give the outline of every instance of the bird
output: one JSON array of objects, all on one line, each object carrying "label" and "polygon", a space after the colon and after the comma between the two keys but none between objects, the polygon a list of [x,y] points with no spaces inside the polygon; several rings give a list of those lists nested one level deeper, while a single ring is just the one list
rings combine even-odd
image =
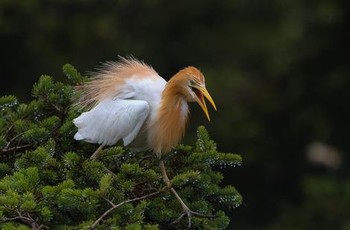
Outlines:
[{"label": "bird", "polygon": [[75,104],[89,110],[80,114],[73,122],[78,130],[74,136],[74,140],[100,144],[100,146],[90,158],[95,159],[101,149],[105,146],[112,146],[122,141],[124,146],[137,151],[151,150],[159,160],[159,164],[164,182],[182,206],[183,212],[179,219],[187,215],[190,228],[191,220],[192,215],[205,216],[203,214],[190,210],[172,186],[166,171],[165,164],[162,156],[170,152],[181,140],[184,135],[189,119],[189,102],[197,102],[210,122],[209,114],[205,99],[209,101],[215,110],[217,109],[214,101],[206,88],[204,75],[198,68],[191,66],[185,67],[179,71],[167,81],[163,78],[149,65],[132,56],[124,57],[119,56],[119,61],[112,61],[102,64],[89,80],[80,85],[76,86],[77,97]]}]

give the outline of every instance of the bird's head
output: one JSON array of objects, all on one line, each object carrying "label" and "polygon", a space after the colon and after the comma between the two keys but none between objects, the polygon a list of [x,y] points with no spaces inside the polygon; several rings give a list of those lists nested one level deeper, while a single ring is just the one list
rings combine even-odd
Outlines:
[{"label": "bird's head", "polygon": [[210,121],[210,117],[208,111],[204,97],[205,98],[211,103],[211,104],[214,108],[216,111],[216,106],[212,98],[207,90],[205,86],[205,79],[203,75],[197,68],[193,67],[188,67],[180,71],[183,73],[185,89],[185,97],[187,101],[192,102],[197,102],[200,106],[204,112],[208,120]]}]

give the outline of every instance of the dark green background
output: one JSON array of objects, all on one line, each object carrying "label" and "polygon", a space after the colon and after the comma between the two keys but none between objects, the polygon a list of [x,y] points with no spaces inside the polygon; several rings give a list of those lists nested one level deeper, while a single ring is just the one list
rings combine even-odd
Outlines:
[{"label": "dark green background", "polygon": [[[350,89],[349,46],[350,5],[348,0],[300,0],[272,1],[248,0],[218,1],[163,1],[157,0],[135,1],[82,0],[78,1],[0,0],[0,77],[1,95],[14,94],[23,102],[31,100],[31,87],[41,74],[50,74],[58,81],[66,81],[61,70],[63,64],[70,63],[84,73],[94,70],[102,61],[117,60],[117,56],[131,54],[153,66],[166,80],[182,67],[193,65],[201,69],[206,77],[207,86],[218,107],[218,112],[210,111],[212,120],[209,124],[197,105],[192,106],[191,123],[184,141],[191,144],[197,124],[205,124],[220,150],[240,153],[244,161],[242,167],[229,171],[224,171],[227,183],[234,184],[244,197],[244,204],[231,212],[232,220],[231,227],[238,229],[350,229],[350,192],[349,171],[350,131],[349,112]],[[334,148],[342,163],[336,168],[308,162],[307,153],[308,146],[316,141]]]}]

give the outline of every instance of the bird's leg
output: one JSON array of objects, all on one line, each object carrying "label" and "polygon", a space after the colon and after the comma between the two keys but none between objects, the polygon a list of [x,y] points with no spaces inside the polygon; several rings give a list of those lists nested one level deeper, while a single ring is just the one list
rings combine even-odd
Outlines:
[{"label": "bird's leg", "polygon": [[212,215],[207,215],[192,211],[184,202],[173,187],[172,186],[169,178],[167,175],[165,167],[164,162],[163,160],[160,160],[160,166],[163,178],[163,180],[166,185],[171,191],[177,199],[181,205],[184,212],[185,213],[181,214],[179,218],[171,223],[172,224],[178,223],[186,214],[188,218],[188,226],[190,229],[191,225],[191,222],[192,216],[210,217],[211,218],[216,217]]},{"label": "bird's leg", "polygon": [[[94,160],[92,161],[97,160],[95,159],[99,156],[98,155],[104,146],[105,145],[100,145],[92,155],[91,154],[90,160]],[[104,169],[105,171],[113,176],[116,176],[116,174],[111,171],[106,167],[104,165]]]},{"label": "bird's leg", "polygon": [[171,188],[171,184],[170,180],[167,175],[165,167],[164,162],[163,160],[160,160],[160,166],[163,178],[164,183],[165,183],[168,188]]},{"label": "bird's leg", "polygon": [[99,146],[96,150],[91,156],[90,158],[91,160],[95,160],[98,156],[99,152],[101,151],[104,146],[103,144]]}]

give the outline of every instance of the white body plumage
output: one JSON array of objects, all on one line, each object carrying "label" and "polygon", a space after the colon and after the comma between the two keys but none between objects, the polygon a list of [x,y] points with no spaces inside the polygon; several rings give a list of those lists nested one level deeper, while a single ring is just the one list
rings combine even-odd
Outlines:
[{"label": "white body plumage", "polygon": [[147,137],[148,134],[145,130],[155,122],[160,105],[162,93],[167,82],[155,72],[151,75],[143,75],[141,76],[135,75],[125,80],[124,84],[120,86],[116,89],[115,96],[104,99],[89,111],[83,113],[72,122],[78,127],[78,131],[74,137],[77,140],[83,140],[92,143],[98,143],[104,145],[114,145],[122,138],[124,146],[129,146],[137,150],[144,150],[148,148]]}]

